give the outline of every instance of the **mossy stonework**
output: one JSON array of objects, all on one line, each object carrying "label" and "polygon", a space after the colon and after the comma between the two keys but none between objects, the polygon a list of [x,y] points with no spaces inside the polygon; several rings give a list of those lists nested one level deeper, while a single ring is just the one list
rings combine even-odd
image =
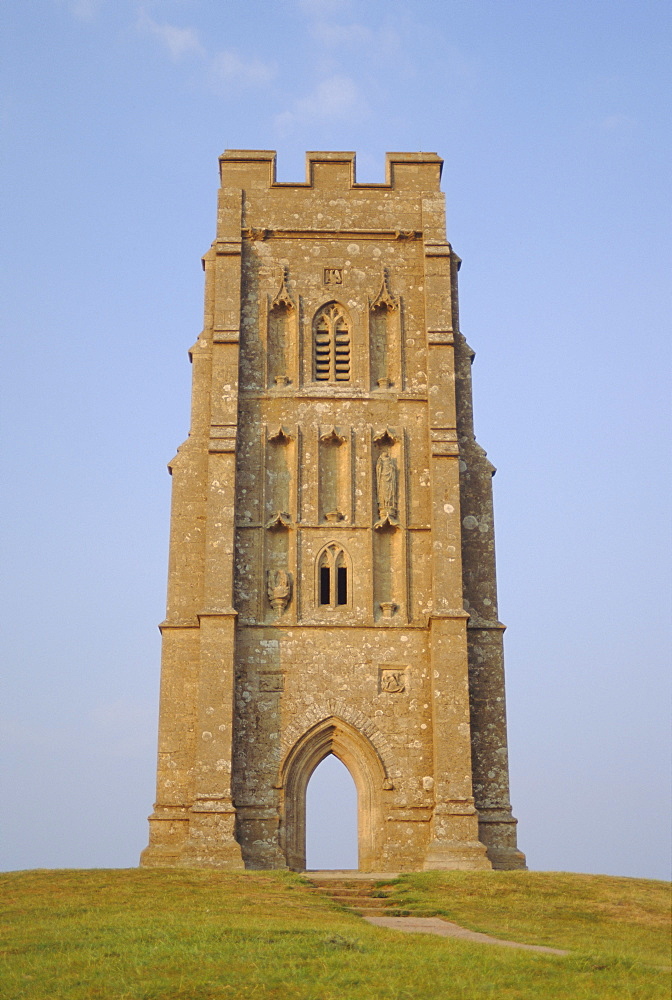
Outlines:
[{"label": "mossy stonework", "polygon": [[233,868],[305,868],[305,789],[316,766],[331,752],[345,764],[358,787],[359,869],[381,872],[429,869],[523,868],[509,801],[501,626],[497,614],[490,463],[474,438],[471,410],[471,351],[458,329],[457,257],[446,240],[440,157],[432,153],[388,153],[386,184],[357,184],[354,153],[309,152],[304,183],[277,183],[274,152],[229,150],[221,158],[217,238],[205,256],[205,327],[191,351],[193,386],[191,432],[170,465],[173,481],[167,618],[161,626],[163,641],[157,799],[141,864]]}]

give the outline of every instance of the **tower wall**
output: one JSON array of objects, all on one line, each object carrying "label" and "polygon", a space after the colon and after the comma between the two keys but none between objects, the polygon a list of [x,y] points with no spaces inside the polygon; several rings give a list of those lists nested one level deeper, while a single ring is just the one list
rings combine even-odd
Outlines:
[{"label": "tower wall", "polygon": [[464,518],[491,519],[489,467],[469,428],[470,386],[463,362],[467,350],[457,327],[456,258],[447,240],[437,154],[388,153],[386,184],[357,184],[352,153],[308,153],[305,184],[277,183],[272,151],[231,151],[221,157],[217,236],[206,258],[206,324],[191,353],[194,368],[191,431],[174,461],[168,611],[164,624],[157,799],[142,864],[305,868],[305,789],[313,769],[331,752],[349,768],[359,792],[359,868],[380,871],[521,866],[508,799],[500,624],[480,599],[494,592],[494,561],[473,544]]}]

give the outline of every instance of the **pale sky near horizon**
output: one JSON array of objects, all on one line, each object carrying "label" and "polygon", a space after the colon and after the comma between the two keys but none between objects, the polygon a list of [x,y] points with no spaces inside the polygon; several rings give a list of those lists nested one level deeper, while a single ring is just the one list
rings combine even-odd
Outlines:
[{"label": "pale sky near horizon", "polygon": [[[383,180],[385,150],[428,150],[444,156],[449,238],[461,258],[461,327],[477,355],[473,370],[477,436],[499,471],[494,481],[500,608],[505,635],[512,803],[530,868],[664,878],[670,877],[669,599],[670,81],[672,14],[663,0],[78,0],[0,0],[0,77],[3,364],[3,563],[2,822],[0,868],[133,867],[145,845],[154,789],[160,646],[156,625],[164,616],[170,486],[165,466],[187,433],[190,389],[187,351],[202,328],[202,256],[214,235],[218,155],[226,148],[277,148],[279,180],[303,180],[305,150],[356,150],[358,181]],[[319,866],[347,864],[336,852],[349,839],[346,827],[330,837],[314,820],[310,832]],[[337,778],[309,790],[323,815]],[[334,795],[338,815],[353,826],[346,790]]]}]

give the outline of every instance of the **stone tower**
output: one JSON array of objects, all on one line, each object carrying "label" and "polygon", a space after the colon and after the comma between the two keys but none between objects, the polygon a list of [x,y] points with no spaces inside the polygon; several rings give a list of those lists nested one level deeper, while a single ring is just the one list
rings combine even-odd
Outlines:
[{"label": "stone tower", "polygon": [[388,153],[385,184],[357,184],[353,152],[309,152],[305,183],[277,183],[274,152],[229,150],[222,157],[216,241],[205,256],[205,327],[191,351],[193,386],[191,432],[170,466],[173,478],[168,603],[163,642],[157,799],[141,864],[239,868],[305,868],[305,789],[315,767],[331,752],[347,766],[358,788],[359,868],[378,871],[524,867],[509,803],[502,642],[496,599],[490,463],[474,439],[471,406],[471,351],[458,329],[457,257],[446,240],[440,157],[433,153]]}]

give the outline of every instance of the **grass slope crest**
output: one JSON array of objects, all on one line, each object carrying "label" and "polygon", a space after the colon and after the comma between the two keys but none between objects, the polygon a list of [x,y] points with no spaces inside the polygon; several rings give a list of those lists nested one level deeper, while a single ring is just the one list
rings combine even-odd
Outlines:
[{"label": "grass slope crest", "polygon": [[588,875],[524,872],[428,872],[401,876],[392,883],[389,913],[445,917],[473,930],[520,942],[569,949],[569,956],[557,957],[421,934],[407,934],[374,927],[314,889],[302,876],[287,872],[134,869],[18,872],[2,875],[2,966],[0,996],[5,1000],[215,1000],[226,998],[321,1000],[474,1000],[481,997],[632,1000],[670,1000],[670,888],[668,883]]}]

